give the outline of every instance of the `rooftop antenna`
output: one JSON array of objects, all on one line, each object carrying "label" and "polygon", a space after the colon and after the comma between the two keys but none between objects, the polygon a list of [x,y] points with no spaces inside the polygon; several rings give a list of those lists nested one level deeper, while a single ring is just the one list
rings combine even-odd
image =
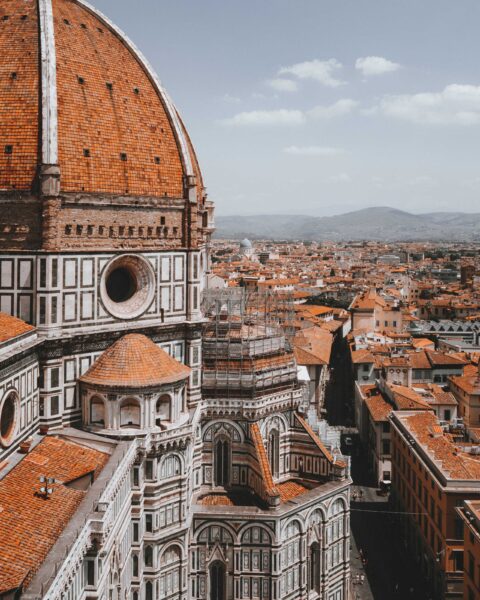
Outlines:
[{"label": "rooftop antenna", "polygon": [[50,496],[53,492],[53,486],[56,482],[55,478],[48,477],[44,475],[39,477],[40,484],[43,484],[38,493],[37,491],[37,495],[43,497],[43,499],[48,500]]}]

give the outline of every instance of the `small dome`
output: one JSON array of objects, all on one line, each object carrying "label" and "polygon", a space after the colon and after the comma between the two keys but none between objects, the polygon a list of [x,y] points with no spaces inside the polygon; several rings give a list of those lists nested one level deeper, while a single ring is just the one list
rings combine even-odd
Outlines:
[{"label": "small dome", "polygon": [[183,380],[189,376],[191,369],[170,356],[146,336],[139,334],[129,334],[124,336],[107,349],[103,353],[80,379],[84,383],[105,387],[134,389],[159,386]]},{"label": "small dome", "polygon": [[240,248],[252,248],[252,244],[250,240],[246,238],[240,242]]}]

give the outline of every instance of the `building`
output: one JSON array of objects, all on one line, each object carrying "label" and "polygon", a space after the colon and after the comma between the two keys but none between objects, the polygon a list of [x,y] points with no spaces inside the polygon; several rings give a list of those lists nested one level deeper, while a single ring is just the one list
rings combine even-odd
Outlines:
[{"label": "building", "polygon": [[405,514],[399,517],[398,524],[402,540],[408,552],[412,553],[427,581],[431,582],[433,598],[462,598],[464,591],[463,585],[464,567],[464,540],[463,521],[456,509],[463,506],[464,500],[480,500],[480,447],[462,442],[461,436],[456,443],[452,433],[440,426],[438,419],[432,412],[396,411],[391,415],[392,441],[392,494],[393,510]]},{"label": "building", "polygon": [[254,255],[254,249],[252,244],[250,240],[246,238],[240,242],[239,249],[240,253],[242,256],[251,257]]},{"label": "building", "polygon": [[456,508],[464,524],[464,600],[474,600],[480,596],[480,505],[479,501],[465,501],[463,506]]},{"label": "building", "polygon": [[354,299],[349,308],[352,316],[352,330],[363,329],[367,331],[383,331],[387,329],[400,333],[404,330],[405,326],[404,319],[404,314],[401,307],[398,303],[388,303],[377,293],[376,289],[372,288],[367,292],[359,295]]},{"label": "building", "polygon": [[463,418],[466,425],[470,427],[478,427],[480,424],[480,363],[478,367],[479,370],[475,373],[469,373],[464,375],[454,376],[450,377],[450,388],[458,402],[459,408],[459,415]]},{"label": "building", "polygon": [[319,438],[320,423],[306,415],[307,393],[298,380],[295,356],[265,293],[256,303],[245,291],[218,289],[204,295],[210,262],[209,243],[214,228],[212,203],[207,198],[193,146],[177,110],[144,57],[117,27],[83,0],[11,0],[0,7],[0,63],[7,76],[0,80],[0,121],[7,142],[0,156],[0,411],[0,598],[176,600],[246,598],[345,600],[349,592],[349,462]]}]

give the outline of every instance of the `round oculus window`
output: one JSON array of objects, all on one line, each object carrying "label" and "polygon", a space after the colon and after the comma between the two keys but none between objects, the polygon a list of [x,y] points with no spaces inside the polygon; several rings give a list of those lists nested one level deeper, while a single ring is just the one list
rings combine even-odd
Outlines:
[{"label": "round oculus window", "polygon": [[6,447],[10,446],[14,439],[17,430],[19,409],[19,398],[18,393],[14,390],[10,390],[4,397],[0,404],[0,442],[1,446]]},{"label": "round oculus window", "polygon": [[149,262],[139,255],[122,255],[112,260],[107,266],[102,276],[100,293],[104,306],[111,315],[120,319],[133,319],[144,313],[152,303],[155,291],[155,276],[152,267]]}]

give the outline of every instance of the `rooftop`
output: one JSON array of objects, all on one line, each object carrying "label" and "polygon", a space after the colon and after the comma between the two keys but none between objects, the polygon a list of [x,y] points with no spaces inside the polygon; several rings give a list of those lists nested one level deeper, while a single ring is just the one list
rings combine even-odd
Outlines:
[{"label": "rooftop", "polygon": [[415,413],[409,412],[394,412],[394,420],[398,420],[413,437],[415,441],[438,467],[447,479],[462,480],[480,480],[480,455],[472,454],[465,451],[458,446],[447,433],[444,433],[436,416],[432,412],[420,411]]},{"label": "rooftop", "polygon": [[14,339],[26,334],[33,332],[36,328],[22,320],[2,312],[0,312],[0,344]]},{"label": "rooftop", "polygon": [[103,353],[80,379],[83,382],[88,384],[108,387],[132,389],[154,387],[180,381],[187,378],[191,372],[190,368],[171,357],[146,336],[139,334],[127,334],[118,340]]},{"label": "rooftop", "polygon": [[[86,486],[71,487],[72,483],[86,476],[90,476],[90,480],[95,479],[109,459],[109,454],[85,447],[73,442],[50,436],[45,438],[9,472],[0,482],[0,593],[19,588],[23,582],[27,585],[70,520],[86,494]],[[53,493],[46,498],[40,492],[42,475],[56,480],[52,485]]]}]

